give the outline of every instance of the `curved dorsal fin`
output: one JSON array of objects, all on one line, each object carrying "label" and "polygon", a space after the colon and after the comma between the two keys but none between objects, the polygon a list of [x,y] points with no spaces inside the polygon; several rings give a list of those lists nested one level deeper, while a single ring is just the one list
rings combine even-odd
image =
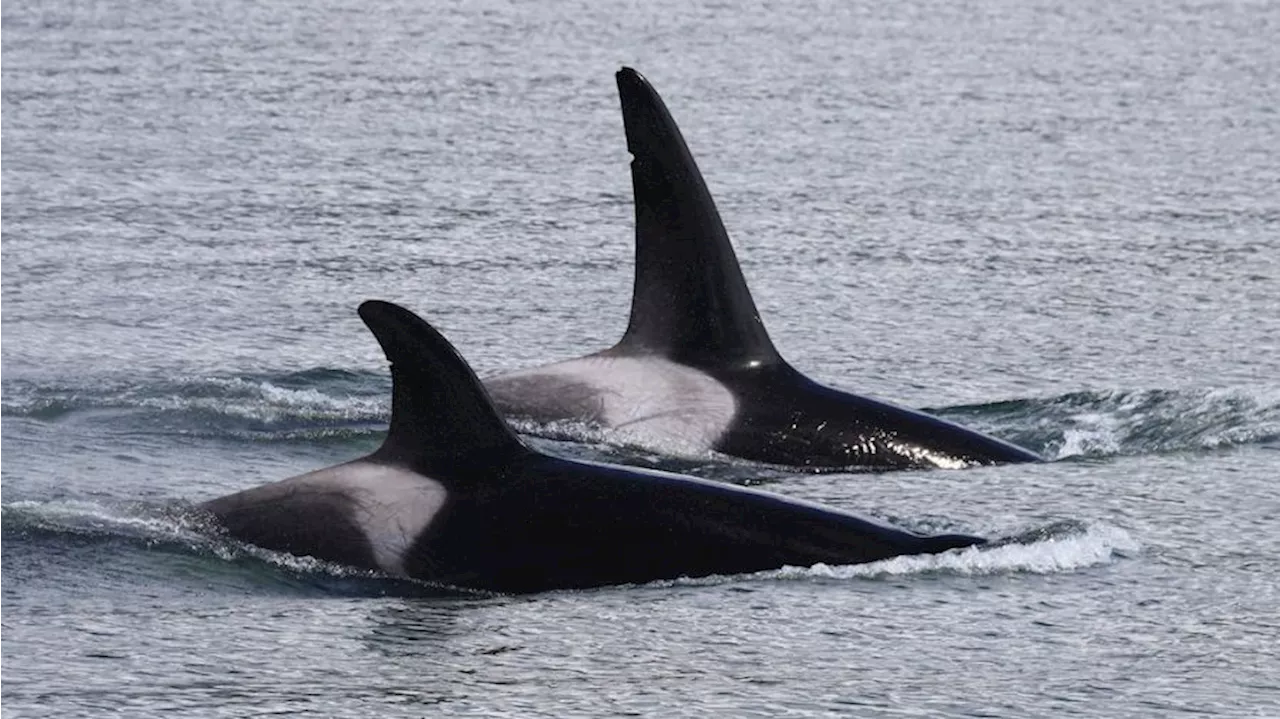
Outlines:
[{"label": "curved dorsal fin", "polygon": [[361,304],[357,312],[377,339],[390,363],[393,382],[392,409],[388,436],[372,457],[420,469],[432,468],[441,460],[455,462],[466,457],[493,459],[526,449],[496,410],[483,386],[467,363],[447,340],[424,320],[408,310],[392,303],[370,300]]},{"label": "curved dorsal fin", "polygon": [[762,324],[717,209],[698,168],[665,104],[647,80],[633,69],[624,67],[616,76],[629,151],[633,156],[631,167],[636,214],[636,265],[634,293],[628,330],[616,349],[627,353],[655,353],[698,366],[770,364],[781,361]]}]

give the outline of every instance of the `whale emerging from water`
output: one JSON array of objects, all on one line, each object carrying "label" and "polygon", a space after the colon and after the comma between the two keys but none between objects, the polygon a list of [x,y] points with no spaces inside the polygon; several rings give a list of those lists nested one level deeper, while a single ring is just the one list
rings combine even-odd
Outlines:
[{"label": "whale emerging from water", "polygon": [[403,307],[369,300],[358,311],[378,340],[391,364],[393,395],[389,430],[382,447],[364,458],[203,503],[233,538],[266,548],[453,586],[508,594],[758,571],[788,566],[864,563],[904,554],[936,553],[983,543],[983,538],[963,535],[922,536],[846,512],[750,489],[674,474],[569,460],[538,453],[521,442],[498,413],[481,383],[451,345],[427,323]]},{"label": "whale emerging from water", "polygon": [[490,378],[485,382],[498,407],[509,417],[544,422],[579,419],[619,431],[626,440],[658,449],[675,447],[686,452],[713,451],[771,464],[813,468],[917,468],[1042,461],[1028,450],[937,417],[820,385],[794,369],[781,357],[766,333],[709,190],[678,128],[658,94],[641,74],[625,67],[616,76],[631,164],[636,216],[636,270],[630,321],[622,340],[612,348],[585,357]]}]

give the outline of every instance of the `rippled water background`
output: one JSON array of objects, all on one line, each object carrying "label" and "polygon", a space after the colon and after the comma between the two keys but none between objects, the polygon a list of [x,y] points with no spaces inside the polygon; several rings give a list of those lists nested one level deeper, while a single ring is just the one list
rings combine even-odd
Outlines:
[{"label": "rippled water background", "polygon": [[[1280,4],[1264,2],[561,3],[270,2],[152,3],[8,0],[3,10],[3,707],[7,716],[558,716],[1277,716],[1280,711],[1280,149]],[[886,474],[796,476],[707,456],[669,460],[586,429],[525,427],[550,452],[672,467],[818,500],[923,528],[1023,537],[1019,544],[940,557],[515,598],[457,595],[249,549],[210,537],[183,512],[188,503],[361,455],[380,441],[387,406],[385,362],[353,310],[366,297],[403,301],[443,329],[483,375],[574,356],[612,344],[625,326],[631,279],[631,187],[612,74],[623,63],[640,68],[666,97],[715,193],[772,336],[795,366],[833,385],[936,411],[1046,453],[1050,465]]]}]

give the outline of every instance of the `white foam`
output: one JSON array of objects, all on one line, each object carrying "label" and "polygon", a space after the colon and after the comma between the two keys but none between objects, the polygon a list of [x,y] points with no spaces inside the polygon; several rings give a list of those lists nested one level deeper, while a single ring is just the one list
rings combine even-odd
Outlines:
[{"label": "white foam", "polygon": [[358,568],[309,556],[294,555],[281,551],[270,550],[247,544],[227,545],[223,544],[212,547],[213,554],[224,561],[236,561],[248,557],[271,564],[286,570],[302,574],[325,574],[337,577],[366,577],[371,578],[383,576],[379,571],[375,570]]},{"label": "white foam", "polygon": [[1077,415],[1071,418],[1078,425],[1065,429],[1063,435],[1063,443],[1056,453],[1054,459],[1060,459],[1077,456],[1106,455],[1119,453],[1121,432],[1119,419],[1115,416],[1092,412]]},{"label": "white foam", "polygon": [[[944,574],[960,576],[984,576],[1021,573],[1048,574],[1067,572],[1109,563],[1117,557],[1137,552],[1141,546],[1123,529],[1103,525],[1090,527],[1086,532],[1058,537],[1052,537],[1025,544],[1013,543],[990,547],[970,547],[937,554],[901,556],[876,562],[854,565],[836,565],[818,564],[806,567],[791,566],[751,574],[748,578],[765,580],[788,579],[830,579],[847,580],[919,575]],[[705,577],[653,582],[652,586],[694,586],[715,585],[741,578],[717,575]]]},{"label": "white foam", "polygon": [[187,515],[160,507],[114,507],[86,500],[65,500],[39,501],[23,500],[4,505],[4,511],[23,513],[38,527],[77,534],[102,534],[187,542],[201,538],[200,529]]},{"label": "white foam", "polygon": [[385,398],[366,398],[350,396],[334,397],[314,388],[294,389],[280,387],[264,381],[252,381],[240,379],[217,379],[208,381],[226,394],[217,396],[181,396],[145,397],[137,400],[137,406],[153,409],[175,411],[197,409],[264,422],[274,422],[293,417],[335,417],[343,419],[364,419],[384,416],[386,409]]},{"label": "white foam", "polygon": [[1107,526],[1096,526],[1083,533],[1060,537],[1052,537],[1026,544],[1013,543],[992,547],[971,547],[939,554],[902,556],[868,564],[839,566],[817,565],[805,568],[787,567],[775,573],[780,576],[798,576],[844,578],[874,578],[888,576],[941,573],[970,576],[1016,573],[1049,574],[1070,571],[1111,562],[1116,556],[1136,552],[1140,547],[1124,529]]},{"label": "white foam", "polygon": [[1078,456],[1104,456],[1127,452],[1174,450],[1188,448],[1213,448],[1251,442],[1274,435],[1280,427],[1280,390],[1266,386],[1170,391],[1150,390],[1101,393],[1084,410],[1053,421],[1055,425],[1065,424],[1061,444],[1053,454],[1056,459]]}]

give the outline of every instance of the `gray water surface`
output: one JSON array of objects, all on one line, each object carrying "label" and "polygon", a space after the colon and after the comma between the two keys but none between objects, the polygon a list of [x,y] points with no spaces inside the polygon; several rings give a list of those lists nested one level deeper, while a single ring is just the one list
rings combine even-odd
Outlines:
[{"label": "gray water surface", "polygon": [[[750,716],[1280,716],[1280,492],[1280,3],[1049,2],[436,4],[380,2],[150,3],[11,0],[3,5],[3,707],[6,716]],[[442,329],[483,376],[604,349],[626,328],[632,267],[630,179],[612,72],[625,63],[645,73],[670,105],[716,197],[771,336],[792,364],[825,383],[938,413],[1045,453],[1053,463],[950,471],[804,475],[661,447],[617,447],[619,438],[587,427],[521,427],[539,447],[564,455],[661,466],[829,503],[924,531],[966,531],[1019,542],[933,557],[518,597],[473,596],[265,552],[215,538],[187,512],[190,503],[362,455],[380,443],[388,406],[386,361],[354,310],[367,297],[402,302]]]}]

